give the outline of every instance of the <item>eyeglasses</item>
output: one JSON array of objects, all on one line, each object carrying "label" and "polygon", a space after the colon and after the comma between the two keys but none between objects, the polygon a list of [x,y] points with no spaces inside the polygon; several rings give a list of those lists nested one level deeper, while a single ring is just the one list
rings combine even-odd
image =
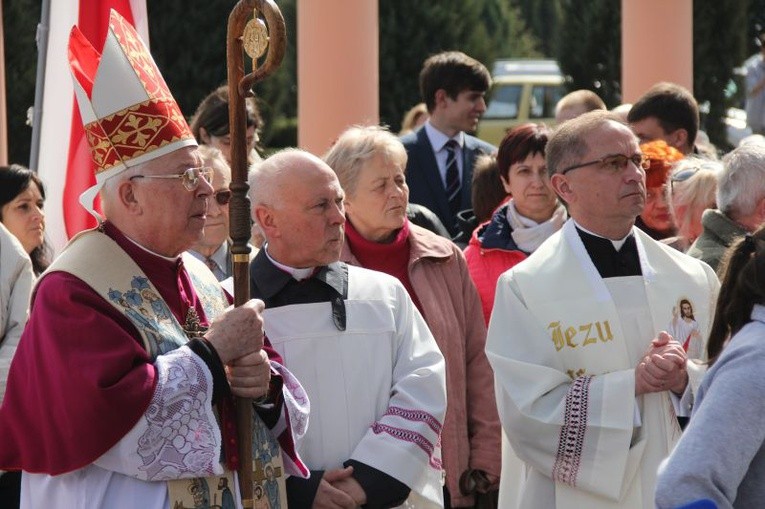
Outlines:
[{"label": "eyeglasses", "polygon": [[213,194],[215,200],[219,206],[223,206],[227,205],[230,201],[233,193],[229,190],[220,190]]},{"label": "eyeglasses", "polygon": [[616,173],[626,168],[628,162],[632,162],[636,166],[646,171],[650,166],[650,162],[648,158],[642,154],[635,154],[631,156],[627,156],[620,154],[606,156],[600,159],[587,162],[571,166],[564,169],[559,174],[564,175],[568,172],[580,168],[592,165],[598,164]]},{"label": "eyeglasses", "polygon": [[137,175],[130,177],[130,180],[141,178],[168,179],[181,179],[184,188],[189,191],[195,191],[199,186],[200,182],[200,178],[205,180],[210,185],[212,181],[212,169],[208,167],[199,167],[197,168],[189,168],[180,174],[174,175]]}]

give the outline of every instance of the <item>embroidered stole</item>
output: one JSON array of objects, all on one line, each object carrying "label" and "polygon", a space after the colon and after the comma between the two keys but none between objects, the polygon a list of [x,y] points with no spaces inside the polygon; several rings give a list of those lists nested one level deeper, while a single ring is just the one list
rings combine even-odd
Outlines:
[{"label": "embroidered stole", "polygon": [[[192,337],[204,333],[192,307],[183,326],[178,322],[156,288],[138,266],[117,243],[97,229],[83,231],[73,238],[49,270],[63,271],[76,276],[126,316],[136,328],[141,336],[144,347],[153,359],[185,344]],[[269,499],[271,509],[286,508],[285,473],[278,441],[253,410],[253,479],[256,500]],[[171,507],[196,507],[205,500],[207,505],[226,507],[227,500],[232,499],[231,488],[238,488],[238,479],[232,471],[226,470],[224,474],[212,477],[174,480],[167,482]],[[228,301],[218,281],[203,263],[188,253],[183,253],[183,262],[209,322],[222,313],[228,306]]]}]

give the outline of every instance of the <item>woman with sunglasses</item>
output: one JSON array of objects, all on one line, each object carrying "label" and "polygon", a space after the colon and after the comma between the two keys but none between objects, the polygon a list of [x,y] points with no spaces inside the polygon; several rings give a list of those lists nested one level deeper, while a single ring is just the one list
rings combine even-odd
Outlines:
[{"label": "woman with sunglasses", "polygon": [[[212,185],[214,192],[209,202],[202,237],[192,247],[189,251],[193,256],[205,262],[219,281],[223,280],[231,276],[232,265],[229,254],[229,203],[231,196],[229,186],[231,182],[231,170],[221,151],[210,146],[200,145],[198,149],[203,161],[203,165],[212,169]],[[257,250],[253,249],[253,255]]]},{"label": "woman with sunglasses", "polygon": [[705,209],[716,209],[716,193],[718,176],[722,169],[722,163],[715,161],[702,159],[694,156],[690,156],[676,163],[669,179],[670,187],[670,202],[677,229],[677,236],[662,241],[683,252],[687,251],[690,246],[702,232],[703,228],[701,220]]}]

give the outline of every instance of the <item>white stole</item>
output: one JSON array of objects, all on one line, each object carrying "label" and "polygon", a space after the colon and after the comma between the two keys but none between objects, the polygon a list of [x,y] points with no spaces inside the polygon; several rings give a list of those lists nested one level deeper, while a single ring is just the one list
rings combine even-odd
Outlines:
[{"label": "white stole", "polygon": [[[505,430],[513,443],[519,446],[518,455],[547,466],[548,471],[538,471],[530,483],[540,486],[553,480],[557,508],[602,507],[652,507],[652,501],[642,500],[641,471],[645,457],[663,457],[668,453],[678,436],[674,414],[667,392],[642,396],[642,423],[636,442],[632,442],[632,421],[634,409],[634,365],[628,341],[642,341],[646,350],[653,336],[669,327],[673,308],[682,297],[691,300],[702,331],[707,334],[718,281],[709,267],[657,243],[634,229],[651,323],[652,337],[640,338],[636,330],[625,331],[612,296],[585,249],[572,221],[568,221],[561,231],[550,238],[530,257],[501,277],[499,285],[514,284],[524,307],[520,315],[518,300],[508,296],[507,288],[499,288],[490,326],[487,352],[495,370],[499,404],[522,415],[516,425],[524,429],[526,414],[539,412],[538,419],[553,429],[562,424],[557,451],[541,451],[522,436],[513,436],[513,422]],[[552,391],[564,398],[537,403],[535,397],[545,398]],[[503,427],[508,417],[503,415]]]}]

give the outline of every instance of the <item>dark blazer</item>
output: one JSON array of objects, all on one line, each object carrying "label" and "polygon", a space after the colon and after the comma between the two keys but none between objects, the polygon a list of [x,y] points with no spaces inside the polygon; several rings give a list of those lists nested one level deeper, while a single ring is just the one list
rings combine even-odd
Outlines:
[{"label": "dark blazer", "polygon": [[[415,132],[408,134],[401,138],[408,154],[408,158],[406,170],[406,178],[410,193],[409,202],[425,206],[436,214],[452,236],[458,233],[455,215],[452,215],[435,156],[425,129],[422,127]],[[481,154],[491,154],[497,151],[496,147],[470,135],[465,134],[465,140],[462,152],[463,164],[460,210],[472,208],[471,197],[471,184],[475,159]]]}]

